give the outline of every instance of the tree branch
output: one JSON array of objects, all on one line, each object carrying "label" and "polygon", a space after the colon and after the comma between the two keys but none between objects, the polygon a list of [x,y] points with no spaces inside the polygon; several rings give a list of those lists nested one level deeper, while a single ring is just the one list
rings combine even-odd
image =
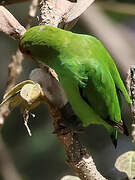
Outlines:
[{"label": "tree branch", "polygon": [[[105,180],[105,179],[98,171],[95,165],[91,156],[87,151],[85,147],[82,146],[78,139],[78,135],[72,128],[65,125],[66,117],[66,113],[63,113],[63,106],[61,107],[62,103],[64,106],[65,102],[59,103],[59,101],[55,101],[56,99],[56,92],[54,96],[51,100],[46,96],[47,93],[45,89],[44,94],[45,92],[44,101],[48,104],[50,111],[50,113],[53,119],[54,128],[55,130],[54,131],[61,142],[62,143],[67,154],[67,161],[74,171],[74,173],[78,176],[83,180]],[[58,1],[52,0],[42,0],[40,6],[41,11],[40,20],[40,24],[49,25],[47,24],[52,25],[56,27],[58,27],[60,23],[67,22],[69,22],[67,17],[71,17],[72,19],[73,20],[79,16],[94,0],[89,1],[85,0],[85,8],[81,9],[78,14],[79,15],[75,16],[71,12],[72,16],[65,17],[71,11],[73,12],[73,8],[76,12],[78,11],[78,7],[83,7],[82,4],[82,0],[78,0],[78,2],[81,5],[77,4],[77,5],[73,2],[71,2],[67,0],[56,0]],[[50,80],[54,81],[54,78],[57,83],[56,82],[55,90],[59,88],[59,84],[56,75],[50,68],[46,67],[45,66],[46,71],[43,72],[46,73],[51,72],[50,77],[49,75]],[[44,75],[44,78],[40,79],[41,80],[37,83],[41,83],[41,86],[45,86],[48,84],[48,80],[46,79],[47,75]],[[54,84],[54,83],[52,83],[51,89],[53,92]],[[68,111],[68,115],[71,119],[72,116],[72,112],[71,115]],[[60,95],[61,102],[65,100],[61,99],[62,95],[61,97]],[[14,66],[16,66],[15,63]]]},{"label": "tree branch", "polygon": [[[50,112],[50,113],[53,119],[54,131],[56,134],[61,143],[62,143],[67,155],[67,161],[74,171],[74,173],[78,176],[83,180],[105,180],[105,179],[98,171],[94,163],[91,155],[87,152],[86,148],[82,146],[78,139],[78,134],[74,132],[75,131],[71,128],[64,126],[65,122],[65,117],[62,111],[62,109],[56,102],[52,101],[49,100],[48,97],[45,97],[44,101],[48,104]],[[57,1],[57,6],[56,5],[54,0],[42,1],[44,0],[42,0],[40,4],[41,6],[40,24],[49,25],[47,24],[57,27],[63,18],[64,15],[67,9],[69,10],[71,8],[71,4],[69,3],[68,2],[67,5],[65,0],[66,7],[64,10],[64,12],[60,12],[60,5],[62,5],[58,3],[61,1]],[[48,78],[46,81],[46,74],[44,77],[44,85],[46,86],[48,82]],[[47,9],[50,10],[51,5],[54,9],[51,11],[49,11],[49,17]],[[43,87],[43,79],[40,79],[40,82],[38,79],[38,83],[41,83]],[[56,77],[51,75],[49,80],[56,78]],[[46,93],[48,92],[44,91],[45,95],[48,94]],[[58,85],[59,87],[59,83],[57,80]],[[57,89],[57,87],[54,88]],[[51,15],[52,12],[52,17]],[[55,96],[54,99],[55,101]],[[65,133],[60,133],[63,132]]]},{"label": "tree branch", "polygon": [[[68,163],[74,171],[75,174],[82,180],[106,180],[98,171],[96,167],[92,157],[84,146],[82,146],[78,138],[78,134],[73,129],[68,126],[66,126],[67,116],[69,117],[67,118],[72,118],[72,113],[68,108],[64,108],[64,112],[63,110],[63,106],[64,106],[66,101],[65,100],[62,95],[55,92],[58,89],[60,94],[61,93],[60,89],[60,85],[55,74],[50,73],[49,75],[46,66],[44,70],[43,71],[43,66],[42,69],[36,69],[31,73],[30,78],[37,83],[39,83],[43,89],[43,91],[45,95],[44,100],[47,105],[48,103],[49,110],[51,115],[53,119],[54,131],[56,135],[62,144],[66,152],[67,156],[67,161]],[[52,98],[48,97],[50,96],[45,96],[50,92],[54,92],[50,94]],[[56,95],[56,94],[59,95],[59,102]],[[49,79],[49,86],[48,83],[48,77]]]},{"label": "tree branch", "polygon": [[73,7],[73,3],[67,0],[56,0],[58,1],[50,0],[41,0],[40,5],[40,12],[41,12],[39,20],[40,24],[41,26],[41,24],[45,25],[49,25],[53,26],[58,27],[59,24],[63,21],[65,13],[66,13]]}]

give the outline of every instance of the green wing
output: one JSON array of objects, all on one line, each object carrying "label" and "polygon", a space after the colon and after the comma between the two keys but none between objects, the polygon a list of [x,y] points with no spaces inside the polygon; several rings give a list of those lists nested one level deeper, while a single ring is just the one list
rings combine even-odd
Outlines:
[{"label": "green wing", "polygon": [[88,78],[87,82],[85,87],[80,87],[80,92],[85,101],[89,104],[100,117],[109,123],[111,123],[113,126],[121,128],[121,130],[125,132],[124,133],[128,134],[124,124],[122,123],[121,119],[120,96],[120,92],[122,92],[125,98],[128,103],[131,103],[129,96],[117,69],[117,68],[111,57],[100,41],[99,41],[95,38],[90,36],[86,36],[90,38],[88,38],[88,43],[90,48],[91,56],[89,60],[85,60],[87,61],[86,66]]},{"label": "green wing", "polygon": [[80,87],[80,92],[85,101],[89,104],[100,117],[105,120],[109,120],[118,123],[121,121],[121,113],[120,106],[118,98],[116,89],[115,84],[110,72],[105,68],[101,66],[102,65],[97,63],[93,68],[91,66],[89,69],[88,75],[88,79],[87,83],[85,87]]},{"label": "green wing", "polygon": [[94,37],[90,36],[88,36],[90,41],[90,45],[92,41],[93,44],[95,45],[91,47],[92,52],[94,52],[96,48],[96,53],[93,54],[94,57],[100,60],[101,63],[108,67],[112,77],[115,83],[115,86],[121,91],[124,96],[126,100],[129,104],[132,104],[132,102],[129,96],[122,80],[121,79],[120,75],[114,62],[112,58],[108,52],[104,47],[101,42]]}]

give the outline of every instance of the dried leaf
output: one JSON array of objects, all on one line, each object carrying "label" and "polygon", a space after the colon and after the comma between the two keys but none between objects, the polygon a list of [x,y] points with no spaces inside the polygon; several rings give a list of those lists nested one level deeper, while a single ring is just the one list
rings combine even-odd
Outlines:
[{"label": "dried leaf", "polygon": [[30,110],[35,108],[37,106],[43,102],[42,98],[44,94],[43,93],[40,85],[39,84],[34,82],[30,80],[26,80],[18,84],[14,87],[7,93],[5,94],[3,102],[0,105],[0,107],[4,105],[5,103],[9,103],[9,106],[12,111],[16,106],[21,105],[21,113],[23,114],[24,120],[24,124],[30,136],[32,135],[27,123],[28,123],[29,113]]},{"label": "dried leaf", "polygon": [[25,29],[15,18],[4,6],[0,6],[0,31],[2,31],[7,34],[16,39],[19,39],[21,35],[22,36],[25,32],[26,31]]},{"label": "dried leaf", "polygon": [[9,91],[4,95],[4,99],[7,99],[8,98],[17,92],[21,90],[21,89],[24,85],[29,83],[30,84],[34,84],[34,82],[30,80],[26,80],[16,85]]},{"label": "dried leaf", "polygon": [[134,179],[135,177],[135,151],[129,151],[119,156],[116,161],[115,166],[119,171],[124,172],[127,174],[130,179]]},{"label": "dried leaf", "polygon": [[42,90],[39,84],[37,83],[35,84],[25,84],[22,88],[20,92],[21,97],[27,101],[29,103],[27,104],[31,104],[42,94],[43,94]]}]

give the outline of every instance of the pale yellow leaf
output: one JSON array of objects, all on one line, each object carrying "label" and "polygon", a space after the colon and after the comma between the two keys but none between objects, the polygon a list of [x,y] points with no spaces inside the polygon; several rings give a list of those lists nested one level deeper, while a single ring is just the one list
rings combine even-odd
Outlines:
[{"label": "pale yellow leaf", "polygon": [[30,136],[32,135],[27,123],[28,123],[29,113],[29,111],[33,109],[43,102],[43,95],[44,95],[40,85],[39,84],[34,82],[30,80],[27,80],[20,83],[13,87],[10,91],[5,94],[3,102],[0,105],[0,107],[5,104],[7,103],[9,105],[11,112],[16,106],[21,105],[21,112],[23,115],[24,119],[24,123]]},{"label": "pale yellow leaf", "polygon": [[29,83],[30,84],[34,84],[34,82],[30,80],[26,80],[16,85],[9,91],[4,95],[4,99],[5,99],[10,96],[14,95],[16,93],[20,90],[21,90],[21,89],[24,85]]},{"label": "pale yellow leaf", "polygon": [[130,179],[134,179],[135,177],[135,151],[129,151],[119,156],[116,161],[115,166],[119,171],[124,172],[127,174]]},{"label": "pale yellow leaf", "polygon": [[23,86],[20,92],[21,97],[27,101],[29,103],[27,104],[31,104],[42,94],[42,90],[39,84],[37,83],[35,84],[27,84]]},{"label": "pale yellow leaf", "polygon": [[34,82],[30,80],[25,80],[27,81],[24,81],[20,83],[15,86],[9,91],[4,95],[4,98],[1,104],[0,103],[0,107],[7,103],[9,103],[9,106],[12,111],[16,106],[17,106],[23,102],[25,100],[20,96],[20,92],[23,86],[29,83],[30,84],[35,84]]}]

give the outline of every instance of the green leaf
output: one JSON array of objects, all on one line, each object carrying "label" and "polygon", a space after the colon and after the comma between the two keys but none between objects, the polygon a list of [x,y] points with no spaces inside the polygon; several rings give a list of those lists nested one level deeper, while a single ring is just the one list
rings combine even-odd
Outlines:
[{"label": "green leaf", "polygon": [[134,179],[135,177],[135,151],[129,151],[119,156],[116,161],[115,166],[119,171],[124,172],[128,175],[129,179]]}]

